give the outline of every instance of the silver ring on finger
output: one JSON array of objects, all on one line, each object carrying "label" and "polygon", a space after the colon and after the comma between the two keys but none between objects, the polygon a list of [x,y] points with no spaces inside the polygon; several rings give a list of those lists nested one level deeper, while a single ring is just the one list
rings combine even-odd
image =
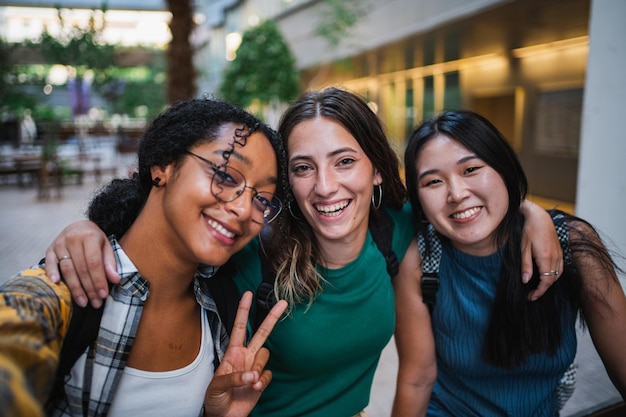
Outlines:
[{"label": "silver ring on finger", "polygon": [[67,260],[71,260],[71,257],[69,255],[65,255],[61,257],[56,259],[57,264],[59,264],[62,262],[60,261]]}]

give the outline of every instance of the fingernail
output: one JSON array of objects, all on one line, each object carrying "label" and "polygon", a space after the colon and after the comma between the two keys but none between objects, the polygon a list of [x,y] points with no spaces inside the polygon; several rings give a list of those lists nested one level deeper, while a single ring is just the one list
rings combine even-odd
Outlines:
[{"label": "fingernail", "polygon": [[525,283],[528,283],[530,279],[530,275],[527,273],[523,273],[522,277],[522,281]]},{"label": "fingernail", "polygon": [[95,299],[91,301],[92,306],[97,309],[98,308],[100,308],[102,304],[101,300],[97,299]]},{"label": "fingernail", "polygon": [[99,297],[103,299],[105,299],[107,296],[107,291],[103,289],[100,289],[98,292]]},{"label": "fingernail", "polygon": [[85,307],[87,305],[87,301],[86,298],[81,296],[82,297],[78,297],[76,301],[79,306],[81,307]]},{"label": "fingernail", "polygon": [[54,274],[51,274],[49,277],[52,282],[56,284],[60,283],[59,282],[59,278],[58,275]]},{"label": "fingernail", "polygon": [[246,383],[249,383],[254,381],[254,373],[252,372],[245,372],[242,376],[242,381]]}]

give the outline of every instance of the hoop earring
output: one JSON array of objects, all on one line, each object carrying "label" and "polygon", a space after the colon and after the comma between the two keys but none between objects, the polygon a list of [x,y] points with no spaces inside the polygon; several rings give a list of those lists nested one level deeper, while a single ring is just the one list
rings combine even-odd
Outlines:
[{"label": "hoop earring", "polygon": [[374,191],[371,197],[372,204],[374,209],[378,209],[382,203],[383,192],[381,184],[379,184],[376,186],[378,190],[378,202],[375,201],[375,194]]},{"label": "hoop earring", "polygon": [[291,200],[289,200],[288,205],[288,210],[291,216],[296,220],[300,220],[300,218],[293,213],[291,206]]}]

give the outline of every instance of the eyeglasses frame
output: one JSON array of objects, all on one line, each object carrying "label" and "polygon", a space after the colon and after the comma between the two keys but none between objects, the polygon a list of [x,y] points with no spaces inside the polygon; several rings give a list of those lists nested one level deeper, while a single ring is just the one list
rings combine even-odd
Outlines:
[{"label": "eyeglasses frame", "polygon": [[254,219],[250,219],[257,224],[268,224],[277,218],[282,210],[283,205],[281,200],[275,194],[265,191],[260,192],[254,187],[248,186],[245,175],[233,167],[225,165],[219,165],[212,161],[194,153],[188,150],[187,149],[186,153],[209,165],[214,171],[226,172],[225,167],[236,172],[240,175],[244,183],[244,188],[235,193],[235,197],[231,199],[225,199],[214,192],[213,187],[213,182],[215,179],[215,172],[211,179],[211,192],[215,198],[222,202],[230,202],[234,201],[242,195],[243,195],[246,188],[252,190],[252,198],[256,198],[260,194],[269,194],[273,197],[271,201],[274,201],[278,203],[278,209],[274,215],[268,219],[264,214],[264,222],[260,223]]}]

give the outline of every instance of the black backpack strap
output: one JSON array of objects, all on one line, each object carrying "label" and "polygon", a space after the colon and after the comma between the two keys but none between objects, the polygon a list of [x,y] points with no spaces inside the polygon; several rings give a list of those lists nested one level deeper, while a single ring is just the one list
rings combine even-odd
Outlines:
[{"label": "black backpack strap", "polygon": [[233,278],[236,272],[236,266],[230,261],[221,266],[215,274],[209,278],[200,280],[201,285],[206,285],[216,305],[220,319],[228,334],[232,332],[240,298],[239,293]]},{"label": "black backpack strap", "polygon": [[384,209],[381,209],[374,212],[370,222],[369,223],[369,227],[372,237],[378,248],[385,258],[387,267],[387,272],[392,278],[399,273],[399,261],[392,249],[392,243],[394,224],[392,219],[388,212]]},{"label": "black backpack strap", "polygon": [[418,245],[422,261],[422,272],[421,285],[423,301],[428,307],[431,312],[434,308],[436,303],[436,293],[439,287],[439,279],[438,275],[442,252],[442,247],[441,242],[433,226],[429,224],[424,234],[418,233]]},{"label": "black backpack strap", "polygon": [[80,307],[72,299],[72,312],[69,327],[61,349],[58,366],[50,395],[49,400],[65,396],[64,386],[68,376],[73,366],[78,359],[85,351],[89,347],[95,343],[99,331],[100,323],[102,317],[103,307],[96,309],[89,304],[85,307]]},{"label": "black backpack strap", "polygon": [[256,317],[254,325],[255,330],[258,328],[271,309],[277,302],[274,290],[274,284],[276,276],[275,271],[271,268],[266,254],[261,246],[259,250],[259,257],[262,273],[262,281],[257,290],[256,299]]},{"label": "black backpack strap", "polygon": [[[90,346],[96,341],[99,330],[103,307],[96,309],[89,304],[85,307],[79,307],[72,298],[72,306],[69,326],[62,345],[59,357],[59,361],[49,399],[50,400],[64,396],[64,387],[67,376],[70,372],[74,364],[85,351]],[[45,257],[39,261],[39,266],[45,267]]]}]

